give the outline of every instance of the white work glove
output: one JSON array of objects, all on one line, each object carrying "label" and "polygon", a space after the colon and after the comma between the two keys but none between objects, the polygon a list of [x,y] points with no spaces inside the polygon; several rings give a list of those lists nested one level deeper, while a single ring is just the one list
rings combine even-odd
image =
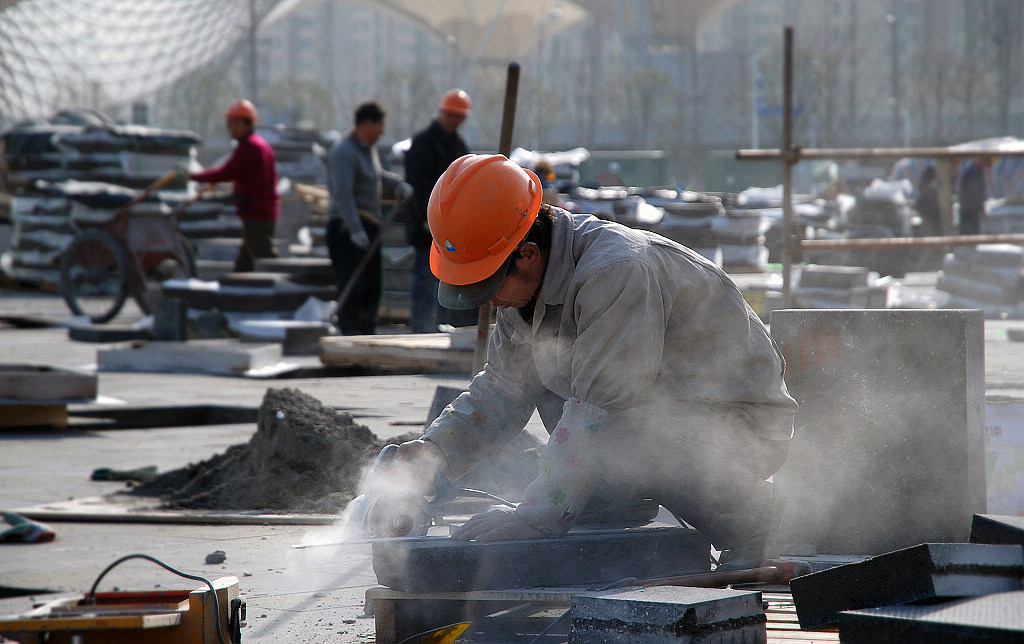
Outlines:
[{"label": "white work glove", "polygon": [[404,201],[411,199],[415,192],[413,187],[407,182],[402,181],[394,189],[395,196],[397,200]]},{"label": "white work glove", "polygon": [[369,238],[366,232],[360,229],[360,230],[351,232],[349,236],[351,243],[360,249],[364,250],[368,248],[370,244]]}]

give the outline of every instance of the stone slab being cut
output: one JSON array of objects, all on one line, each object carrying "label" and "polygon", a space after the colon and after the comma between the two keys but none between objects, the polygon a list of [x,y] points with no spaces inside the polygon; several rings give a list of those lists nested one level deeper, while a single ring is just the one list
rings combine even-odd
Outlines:
[{"label": "stone slab being cut", "polygon": [[918,601],[977,596],[992,593],[1021,590],[1024,571],[1024,550],[1018,546],[961,543],[951,544],[932,543],[919,545],[795,578],[789,583],[800,624],[804,628],[813,628],[835,622],[840,611],[909,603]]},{"label": "stone slab being cut", "polygon": [[814,544],[818,553],[838,555],[874,555],[922,543],[968,541],[972,514],[986,512],[984,323],[981,310],[825,310],[789,309],[771,313],[771,332],[786,358],[786,384],[800,406],[787,460],[773,480],[790,497],[789,509],[780,529],[777,544]]},{"label": "stone slab being cut", "polygon": [[654,586],[643,588],[630,588],[575,595],[571,602],[571,628],[568,640],[570,644],[653,644],[718,643],[741,642],[754,644],[767,642],[766,621],[760,592],[672,586]]},{"label": "stone slab being cut", "polygon": [[936,605],[890,606],[873,609],[842,612],[839,616],[839,631],[841,642],[851,644],[875,644],[879,642],[899,642],[903,644],[932,644],[936,642],[954,642],[958,644],[1024,643],[1024,591],[1013,591],[953,601]]},{"label": "stone slab being cut", "polygon": [[970,543],[1024,545],[1024,516],[1017,516],[982,514],[975,514],[973,518],[970,539]]},{"label": "stone slab being cut", "polygon": [[103,371],[175,372],[186,373],[202,373],[228,375],[242,375],[272,368],[281,363],[282,353],[280,344],[260,344],[240,343],[234,340],[211,339],[182,342],[134,342],[109,345],[98,350],[97,355],[98,368]]},{"label": "stone slab being cut", "polygon": [[582,586],[610,583],[627,577],[646,578],[710,571],[710,541],[698,531],[679,526],[663,526],[571,532],[564,537],[492,542],[456,541],[446,537],[386,540],[373,543],[372,564],[379,583],[393,589],[411,593],[509,589],[514,588]]}]

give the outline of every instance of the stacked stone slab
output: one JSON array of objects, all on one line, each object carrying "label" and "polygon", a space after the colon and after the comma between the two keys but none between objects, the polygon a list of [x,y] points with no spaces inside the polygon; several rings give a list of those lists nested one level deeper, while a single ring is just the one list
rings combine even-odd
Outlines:
[{"label": "stacked stone slab", "polygon": [[710,260],[720,267],[724,265],[724,255],[715,226],[715,222],[725,217],[725,209],[719,196],[694,193],[684,193],[683,198],[654,198],[650,201],[664,210],[665,215],[657,232],[694,250]]},{"label": "stacked stone slab", "polygon": [[986,216],[980,219],[980,229],[982,234],[1002,234],[1019,233],[1024,230],[1024,198],[1020,194],[1004,198],[991,200],[986,203]]},{"label": "stacked stone slab", "polygon": [[880,642],[899,642],[903,644],[933,644],[937,642],[955,642],[959,644],[1018,644],[1024,640],[1024,591],[1012,591],[947,602],[939,605],[886,606],[867,610],[845,611],[839,615],[839,631],[842,642],[850,644],[876,644]]},{"label": "stacked stone slab", "polygon": [[[5,145],[4,159],[10,168],[5,178],[13,194],[11,213],[13,226],[10,251],[6,253],[0,266],[9,277],[28,284],[56,284],[59,280],[59,257],[75,233],[69,221],[71,216],[85,228],[103,221],[135,194],[134,190],[148,185],[181,162],[192,158],[201,139],[192,132],[116,125],[97,118],[83,124],[35,124],[5,132],[3,138]],[[139,206],[140,211],[170,213],[175,200],[168,204],[155,198]],[[184,184],[168,186],[164,194],[183,193]],[[102,194],[118,196],[105,200],[96,198]]]},{"label": "stacked stone slab", "polygon": [[883,309],[888,307],[888,285],[874,285],[871,271],[865,267],[842,266],[828,266],[809,264],[799,268],[799,279],[793,290],[795,304],[800,308],[831,309]]},{"label": "stacked stone slab", "polygon": [[279,175],[300,183],[321,185],[326,183],[326,167],[323,155],[330,144],[318,129],[279,125],[268,128],[260,128],[260,133],[274,149]]},{"label": "stacked stone slab", "polygon": [[974,308],[982,310],[987,318],[1024,318],[1024,285],[1021,278],[1021,272],[1024,267],[1024,250],[1021,246],[1008,244],[986,244],[973,247],[958,247],[944,257],[942,270],[937,275],[936,288],[949,294],[947,308]]},{"label": "stacked stone slab", "polygon": [[960,543],[925,543],[795,578],[789,583],[801,628],[814,628],[836,622],[841,611],[928,601],[936,601],[1022,590],[1021,576],[1024,571],[1024,551],[1019,546]]},{"label": "stacked stone slab", "polygon": [[762,643],[767,641],[766,617],[763,611],[761,593],[737,590],[670,586],[655,586],[644,588],[631,588],[579,594],[571,599],[571,628],[568,641],[572,644],[685,644],[700,642],[737,642]]},{"label": "stacked stone slab", "polygon": [[980,514],[975,514],[973,517],[970,538],[971,543],[1007,544],[1024,546],[1024,516],[1015,516]]}]

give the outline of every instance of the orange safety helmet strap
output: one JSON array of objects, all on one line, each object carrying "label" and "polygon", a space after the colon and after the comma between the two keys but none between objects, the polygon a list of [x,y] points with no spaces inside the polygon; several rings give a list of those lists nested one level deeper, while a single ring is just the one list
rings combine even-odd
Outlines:
[{"label": "orange safety helmet strap", "polygon": [[440,104],[440,110],[464,116],[468,116],[471,111],[471,101],[469,95],[464,91],[460,89],[454,89],[445,93]]},{"label": "orange safety helmet strap", "polygon": [[484,155],[468,154],[454,161],[435,184],[428,202],[427,218],[433,241],[430,253],[430,269],[443,282],[454,285],[468,285],[483,281],[495,274],[527,234],[539,211],[542,195],[541,182],[532,171],[522,168],[502,155]]},{"label": "orange safety helmet strap", "polygon": [[251,102],[246,99],[237,99],[228,106],[225,115],[226,118],[241,118],[246,119],[255,124],[259,118],[255,107]]}]

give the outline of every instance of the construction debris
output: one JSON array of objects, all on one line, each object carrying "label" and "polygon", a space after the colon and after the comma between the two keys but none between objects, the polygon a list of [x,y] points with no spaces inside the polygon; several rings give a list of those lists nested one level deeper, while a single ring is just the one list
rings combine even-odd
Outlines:
[{"label": "construction debris", "polygon": [[[203,509],[256,511],[276,513],[338,514],[357,495],[362,472],[385,445],[419,437],[419,430],[386,441],[378,437],[364,425],[356,423],[351,415],[328,406],[308,394],[292,388],[269,388],[257,414],[257,431],[248,443],[233,446],[223,453],[196,464],[168,472],[125,493],[135,495],[160,497],[167,509]],[[539,465],[539,441],[524,432],[506,449],[459,481],[460,485],[502,492],[522,491],[536,475]]]}]

